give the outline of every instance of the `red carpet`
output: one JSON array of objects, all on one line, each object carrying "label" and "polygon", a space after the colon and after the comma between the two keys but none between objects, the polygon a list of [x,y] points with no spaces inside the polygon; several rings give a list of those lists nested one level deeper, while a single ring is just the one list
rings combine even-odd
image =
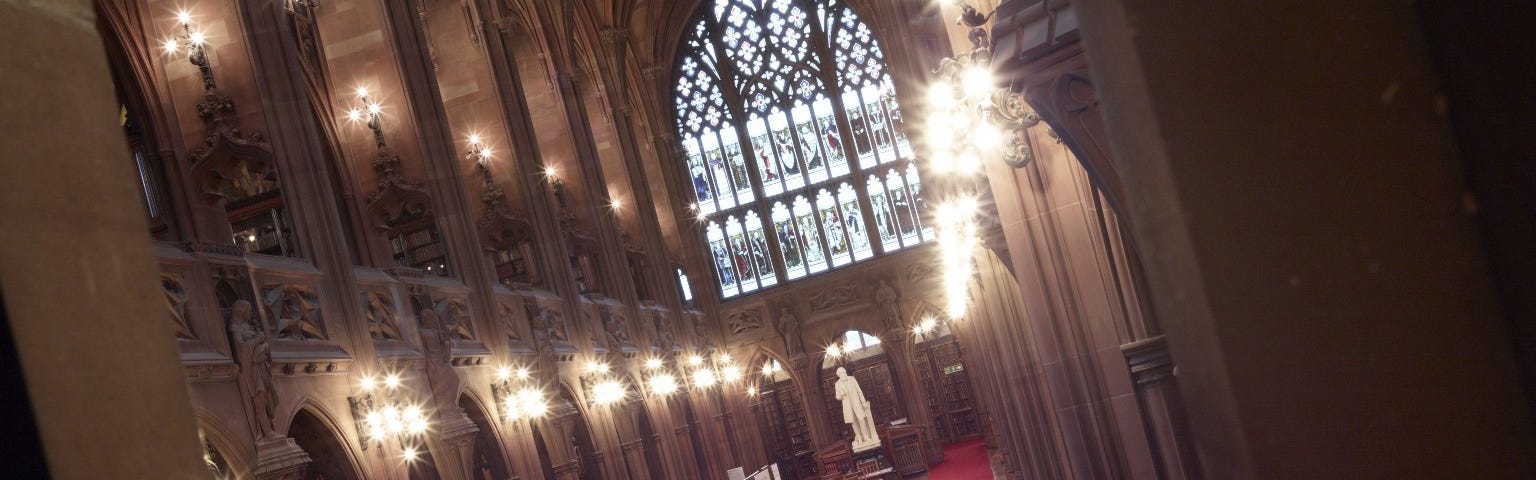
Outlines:
[{"label": "red carpet", "polygon": [[944,460],[932,467],[928,475],[928,480],[961,480],[992,479],[993,475],[988,460],[986,446],[983,440],[979,439],[950,445],[944,448]]}]

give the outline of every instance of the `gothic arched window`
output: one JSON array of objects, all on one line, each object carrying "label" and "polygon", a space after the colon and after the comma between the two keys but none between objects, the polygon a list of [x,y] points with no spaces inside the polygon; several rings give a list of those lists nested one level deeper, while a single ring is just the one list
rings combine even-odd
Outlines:
[{"label": "gothic arched window", "polygon": [[912,147],[903,129],[903,119],[882,51],[868,27],[839,0],[715,0],[700,10],[684,36],[674,91],[678,134],[695,204],[690,207],[704,223],[706,242],[723,296],[730,297],[843,266],[932,239],[932,229],[921,222],[922,203]]}]

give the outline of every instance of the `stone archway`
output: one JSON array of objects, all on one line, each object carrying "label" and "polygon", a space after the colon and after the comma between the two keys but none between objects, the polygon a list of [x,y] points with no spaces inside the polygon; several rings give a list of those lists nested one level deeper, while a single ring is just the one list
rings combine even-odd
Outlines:
[{"label": "stone archway", "polygon": [[288,434],[300,448],[310,456],[311,462],[303,480],[364,480],[354,467],[341,436],[317,415],[306,409],[301,409],[295,415],[288,428]]},{"label": "stone archway", "polygon": [[511,471],[505,460],[502,447],[498,440],[497,435],[489,416],[481,406],[468,395],[462,395],[459,401],[459,405],[477,429],[472,457],[472,463],[471,477],[476,480],[488,480],[512,478]]}]

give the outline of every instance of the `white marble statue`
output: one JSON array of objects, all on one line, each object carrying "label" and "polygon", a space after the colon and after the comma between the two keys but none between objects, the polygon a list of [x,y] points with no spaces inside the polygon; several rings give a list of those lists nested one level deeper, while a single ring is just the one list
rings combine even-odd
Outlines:
[{"label": "white marble statue", "polygon": [[854,438],[851,446],[853,451],[861,451],[876,446],[880,444],[870,404],[866,399],[856,379],[848,375],[844,367],[839,367],[836,372],[838,379],[835,384],[835,398],[841,401],[843,408],[843,418],[846,423],[853,424]]}]

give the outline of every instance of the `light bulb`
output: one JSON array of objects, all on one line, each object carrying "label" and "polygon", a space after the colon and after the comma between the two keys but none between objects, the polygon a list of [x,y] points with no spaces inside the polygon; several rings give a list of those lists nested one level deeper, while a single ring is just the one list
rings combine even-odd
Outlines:
[{"label": "light bulb", "polygon": [[189,39],[190,44],[195,45],[203,45],[206,41],[206,37],[204,33],[200,31],[195,31],[190,34]]},{"label": "light bulb", "polygon": [[992,72],[987,68],[973,65],[966,68],[960,72],[962,88],[966,97],[972,99],[981,99],[990,95],[995,86]]},{"label": "light bulb", "polygon": [[503,366],[498,368],[496,375],[498,379],[503,381],[508,379],[512,376],[512,372],[510,368]]},{"label": "light bulb", "polygon": [[173,54],[179,51],[179,42],[175,39],[166,39],[163,43],[163,48],[167,54]]},{"label": "light bulb", "polygon": [[645,368],[648,369],[653,370],[661,368],[663,364],[662,360],[658,358],[650,358],[645,361]]},{"label": "light bulb", "polygon": [[530,374],[529,370],[525,367],[521,367],[516,370],[515,375],[521,380],[525,380],[529,378]]},{"label": "light bulb", "polygon": [[393,389],[399,387],[401,383],[400,377],[396,374],[391,374],[386,377],[384,382],[386,387]]},{"label": "light bulb", "polygon": [[179,24],[186,25],[190,24],[191,20],[190,13],[184,10],[177,12],[177,21]]},{"label": "light bulb", "polygon": [[653,394],[665,395],[669,395],[677,391],[677,385],[675,377],[669,374],[660,374],[650,378],[650,387]]},{"label": "light bulb", "polygon": [[707,368],[694,371],[693,376],[694,385],[701,387],[708,387],[713,385],[717,382],[713,372]]},{"label": "light bulb", "polygon": [[740,367],[733,365],[729,365],[721,369],[721,376],[725,382],[734,382],[741,379],[743,375]]}]

